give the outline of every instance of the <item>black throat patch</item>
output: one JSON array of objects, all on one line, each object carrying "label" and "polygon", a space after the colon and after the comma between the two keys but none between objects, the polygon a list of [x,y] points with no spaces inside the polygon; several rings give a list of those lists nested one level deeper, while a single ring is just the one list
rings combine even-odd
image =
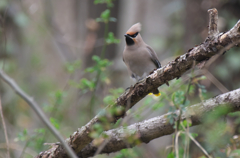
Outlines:
[{"label": "black throat patch", "polygon": [[134,43],[133,39],[128,37],[125,38],[125,39],[128,46],[135,44]]}]

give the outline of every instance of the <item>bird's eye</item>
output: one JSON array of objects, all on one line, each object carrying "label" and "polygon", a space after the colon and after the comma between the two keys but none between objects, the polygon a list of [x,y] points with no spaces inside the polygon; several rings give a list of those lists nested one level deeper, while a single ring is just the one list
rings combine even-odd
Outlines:
[{"label": "bird's eye", "polygon": [[136,34],[130,35],[133,39],[134,38],[138,35],[138,32],[134,33]]}]

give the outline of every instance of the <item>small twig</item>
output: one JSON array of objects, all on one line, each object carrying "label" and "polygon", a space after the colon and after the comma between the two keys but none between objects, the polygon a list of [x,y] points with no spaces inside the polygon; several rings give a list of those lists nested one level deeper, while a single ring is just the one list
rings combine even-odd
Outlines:
[{"label": "small twig", "polygon": [[181,131],[179,131],[176,133],[175,140],[175,151],[176,155],[175,153],[176,157],[177,158],[179,158],[179,154],[178,143],[178,138],[181,133]]},{"label": "small twig", "polygon": [[164,151],[164,156],[167,157],[167,150],[175,147],[172,145],[168,146],[167,146]]},{"label": "small twig", "polygon": [[[175,131],[176,134],[175,139],[175,146],[179,144],[176,144],[177,142],[178,136],[177,135],[180,131],[179,132],[179,128],[181,121],[182,113],[182,109],[179,105],[179,116],[177,122],[176,133]],[[189,92],[191,84],[193,77],[191,76],[189,80],[189,81],[186,93],[185,94],[184,100],[183,101],[183,105],[185,105],[187,96]],[[192,75],[194,70],[195,69],[192,69]],[[176,151],[176,148],[175,149]]]},{"label": "small twig", "polygon": [[100,152],[101,154],[101,152],[110,140],[112,138],[108,138],[104,139],[104,140],[100,146],[98,148],[94,155],[95,156],[99,154]]},{"label": "small twig", "polygon": [[[191,74],[191,78],[190,76],[189,81],[187,89],[185,94],[184,99],[182,104],[185,105],[187,98],[187,96],[189,92],[191,84],[193,77],[194,69],[195,65],[195,61],[194,64],[192,68]],[[179,110],[180,112],[179,117],[177,123],[177,132],[179,129],[180,123],[182,114],[182,110],[180,106],[179,105]]]},{"label": "small twig", "polygon": [[206,76],[219,90],[223,93],[229,92],[229,90],[218,80],[211,74],[213,73],[210,73],[207,69],[203,69],[204,76],[205,74]]},{"label": "small twig", "polygon": [[62,144],[71,158],[77,158],[74,152],[73,151],[65,141],[58,131],[56,129],[49,121],[45,115],[39,107],[39,105],[35,102],[33,98],[27,95],[15,82],[15,81],[4,73],[3,70],[0,69],[0,78],[8,84],[22,99],[26,101],[29,105],[36,113],[41,120],[48,128],[52,133]]},{"label": "small twig", "polygon": [[[192,135],[188,133],[190,132],[185,132],[192,141],[201,149],[205,156],[207,156],[208,158],[212,158],[211,157],[203,147],[191,136]],[[183,124],[181,123],[182,128],[186,131],[187,131]]]},{"label": "small twig", "polygon": [[27,148],[29,144],[29,139],[24,146],[24,148],[23,148],[19,157],[19,158],[23,158],[24,154],[25,156],[25,151]]},{"label": "small twig", "polygon": [[[189,154],[188,156],[189,152],[189,138],[187,137],[185,137],[185,141],[184,152],[183,158],[188,158]],[[187,124],[187,128],[185,132],[186,134],[186,132],[189,133],[189,125],[188,120],[190,119],[186,118]],[[182,124],[182,123],[181,122],[181,124]]]},{"label": "small twig", "polygon": [[[54,117],[57,111],[57,107],[58,105],[57,100],[56,100],[53,106],[49,115],[47,116],[50,117]],[[73,74],[69,75],[67,81],[64,83],[67,83],[63,86],[62,91],[62,92],[66,91],[66,90],[68,87],[68,81],[71,79],[72,75]],[[46,139],[43,139],[42,140],[40,144],[43,144],[44,141],[47,140],[48,132],[49,131],[45,131],[43,136],[41,137]]]},{"label": "small twig", "polygon": [[[99,80],[102,72],[103,71],[99,70],[97,72],[96,80],[94,84],[95,84],[95,87],[92,93],[89,105],[89,109],[90,117],[92,117],[93,111],[93,107],[95,100],[95,95],[97,88],[97,84],[98,86]],[[109,23],[105,23],[104,36],[104,43],[103,47],[101,51],[101,55],[100,56],[102,60],[105,56],[105,54],[107,46],[106,40],[108,31]]]},{"label": "small twig", "polygon": [[[7,157],[10,158],[10,154],[9,143],[7,132],[7,130],[4,118],[2,105],[1,102],[1,95],[0,98],[0,110],[2,122],[4,130],[5,140],[6,138],[7,153]],[[8,7],[7,7],[4,12],[3,18],[0,19],[1,20],[2,20],[3,37],[4,41],[4,48],[3,53],[7,53],[6,52],[7,38],[6,37],[5,22],[6,16],[8,9]],[[3,68],[5,64],[4,63],[5,63],[3,59],[3,67],[2,65]]]},{"label": "small twig", "polygon": [[10,157],[9,142],[7,132],[7,130],[4,118],[2,106],[1,101],[1,95],[0,98],[0,113],[2,121],[4,132],[5,137],[6,141],[6,144],[7,148],[6,146],[7,150],[7,157],[10,158]]},{"label": "small twig", "polygon": [[[190,157],[189,156],[189,148],[190,142],[189,144],[189,139],[190,138],[186,137],[187,145],[187,152],[186,150],[187,155],[186,158]],[[188,120],[189,120],[191,119],[186,119],[187,121],[187,131],[189,134],[189,125]]]},{"label": "small twig", "polygon": [[[184,149],[184,153],[183,158],[186,158],[188,155],[188,137],[185,137],[185,142]],[[187,156],[186,157],[186,155],[187,155]]]},{"label": "small twig", "polygon": [[[189,93],[190,88],[193,77],[194,68],[195,66],[195,61],[191,72],[191,78],[190,76],[189,81],[187,89],[185,94],[184,99],[182,104],[185,105],[187,98],[187,96]],[[182,120],[181,121],[182,113],[182,108],[180,106],[178,107],[179,113],[178,120],[175,122],[177,122],[175,132],[176,133],[175,136],[175,141],[177,138],[176,137],[179,130],[180,124]],[[176,141],[175,142],[176,144]]]}]

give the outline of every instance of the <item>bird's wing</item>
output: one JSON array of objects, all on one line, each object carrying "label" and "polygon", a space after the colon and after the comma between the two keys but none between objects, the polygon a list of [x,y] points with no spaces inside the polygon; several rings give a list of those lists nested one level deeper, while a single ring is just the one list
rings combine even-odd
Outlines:
[{"label": "bird's wing", "polygon": [[161,68],[161,65],[159,61],[156,53],[151,47],[147,45],[147,49],[151,56],[151,59],[157,68]]}]

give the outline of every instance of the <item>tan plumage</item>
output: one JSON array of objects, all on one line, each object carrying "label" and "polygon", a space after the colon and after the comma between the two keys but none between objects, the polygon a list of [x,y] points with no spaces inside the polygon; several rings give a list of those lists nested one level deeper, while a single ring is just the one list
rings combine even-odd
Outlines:
[{"label": "tan plumage", "polygon": [[[141,25],[140,23],[136,23],[128,30],[124,36],[125,36],[126,44],[123,54],[123,60],[125,63],[132,78],[138,81],[149,75],[149,73],[153,71],[153,70],[161,67],[161,65],[154,50],[148,45],[144,42],[139,32],[141,31]],[[157,94],[158,90],[156,90],[152,93]]]}]

